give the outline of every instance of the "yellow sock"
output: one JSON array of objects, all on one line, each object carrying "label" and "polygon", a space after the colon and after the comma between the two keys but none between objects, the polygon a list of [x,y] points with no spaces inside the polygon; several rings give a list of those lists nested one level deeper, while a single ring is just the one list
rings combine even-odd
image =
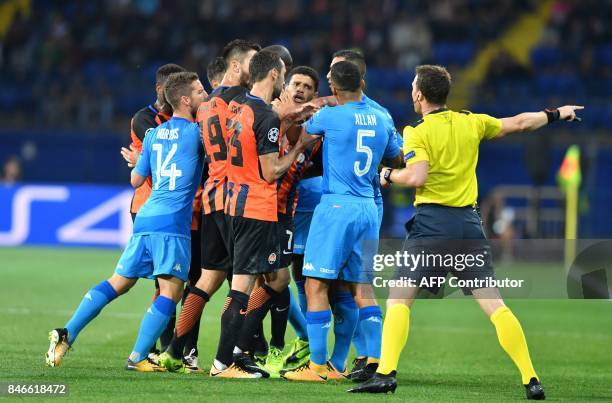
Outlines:
[{"label": "yellow sock", "polygon": [[512,312],[508,307],[504,306],[499,308],[491,315],[490,319],[495,326],[499,342],[503,349],[511,358],[519,370],[521,374],[523,384],[528,384],[532,377],[538,378],[532,364],[530,357],[526,340],[523,331],[519,322]]},{"label": "yellow sock", "polygon": [[387,310],[383,326],[381,354],[380,363],[377,372],[383,374],[388,374],[392,371],[396,370],[401,352],[407,341],[409,329],[409,323],[410,309],[405,304],[395,304]]}]

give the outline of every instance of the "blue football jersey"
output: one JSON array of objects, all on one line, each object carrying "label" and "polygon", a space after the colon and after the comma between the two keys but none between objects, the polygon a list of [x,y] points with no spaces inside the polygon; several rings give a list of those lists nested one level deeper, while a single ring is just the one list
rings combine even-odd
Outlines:
[{"label": "blue football jersey", "polygon": [[134,222],[133,233],[165,233],[190,236],[190,227],[192,219],[192,210],[194,197],[201,179],[203,155],[203,148],[200,138],[199,128],[197,124],[183,118],[175,117],[157,127],[146,135],[143,145],[142,153],[136,165],[135,170],[140,176],[152,176],[152,191],[149,198],[139,211]]},{"label": "blue football jersey", "polygon": [[[385,115],[388,120],[388,123],[391,127],[393,131],[393,139],[397,144],[400,151],[403,147],[403,139],[401,135],[396,128],[392,117],[388,110],[378,103],[364,94],[362,98],[363,101],[370,106],[381,111]],[[382,204],[382,195],[378,178],[373,183],[375,191],[375,196],[377,203]]]},{"label": "blue football jersey", "polygon": [[378,166],[383,158],[393,158],[399,154],[399,147],[393,139],[394,133],[385,114],[379,110],[362,101],[349,103],[334,107],[325,107],[315,114],[306,124],[306,131],[310,134],[320,134],[324,135],[323,148],[323,177],[322,190],[324,194],[338,194],[374,198],[374,180],[377,175]]}]

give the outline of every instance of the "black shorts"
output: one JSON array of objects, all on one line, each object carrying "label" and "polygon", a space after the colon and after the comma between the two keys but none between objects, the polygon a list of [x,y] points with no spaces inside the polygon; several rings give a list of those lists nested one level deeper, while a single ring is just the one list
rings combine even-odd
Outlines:
[{"label": "black shorts", "polygon": [[229,219],[230,237],[230,248],[233,270],[233,274],[238,275],[250,274],[252,275],[270,273],[278,270],[280,261],[280,250],[278,222],[265,221],[236,216]]},{"label": "black shorts", "polygon": [[203,214],[201,228],[201,267],[205,269],[214,270],[231,271],[230,249],[229,228],[229,217],[221,210],[207,214]]},{"label": "black shorts", "polygon": [[280,246],[281,254],[280,259],[279,268],[287,268],[291,264],[293,251],[293,246],[294,238],[293,240],[294,231],[293,218],[287,215],[279,214],[279,219],[278,223]]},{"label": "black shorts", "polygon": [[201,234],[200,230],[191,230],[191,259],[189,272],[188,276],[190,284],[195,285],[197,282],[201,274]]},{"label": "black shorts", "polygon": [[399,267],[396,273],[396,278],[411,280],[422,289],[425,289],[437,295],[443,283],[439,279],[446,278],[450,274],[470,286],[462,287],[462,291],[467,295],[472,294],[472,290],[485,287],[477,284],[484,284],[485,280],[495,278],[491,262],[491,251],[483,230],[479,213],[476,208],[464,207],[459,208],[436,205],[419,205],[415,216],[406,226],[408,232],[403,250],[416,258],[420,256],[419,264],[414,264],[410,267]]}]

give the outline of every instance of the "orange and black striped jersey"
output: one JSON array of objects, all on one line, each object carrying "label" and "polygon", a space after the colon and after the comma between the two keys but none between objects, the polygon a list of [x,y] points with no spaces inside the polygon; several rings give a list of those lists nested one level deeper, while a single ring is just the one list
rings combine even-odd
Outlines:
[{"label": "orange and black striped jersey", "polygon": [[[234,105],[241,102],[236,98],[242,98],[248,90],[241,86],[220,86],[212,92],[199,108],[196,120],[199,124],[202,141],[205,150],[208,166],[208,177],[202,193],[202,201],[204,213],[208,214],[223,209],[227,192],[227,144],[230,132],[229,125],[237,110]],[[230,104],[234,98],[238,100],[230,108]]]},{"label": "orange and black striped jersey", "polygon": [[[296,159],[285,174],[277,181],[277,207],[279,215],[285,215],[290,218],[293,217],[294,212],[298,199],[298,194],[297,189],[299,182],[306,171],[311,167],[313,159],[320,154],[322,142],[319,141],[306,148]],[[281,156],[290,150],[286,138],[282,139]]]},{"label": "orange and black striped jersey", "polygon": [[[150,104],[146,107],[141,109],[135,114],[131,120],[131,146],[138,151],[142,151],[142,143],[146,134],[159,125],[170,119],[171,117],[159,111]],[[143,185],[135,189],[130,208],[131,213],[136,214],[140,208],[147,200],[151,192],[151,178],[149,177]]]},{"label": "orange and black striped jersey", "polygon": [[229,142],[227,171],[228,183],[228,196],[226,202],[226,213],[232,216],[239,216],[264,221],[278,221],[277,208],[277,183],[268,183],[263,177],[259,160],[259,156],[279,151],[280,118],[262,99],[247,93],[244,97],[244,103],[231,123],[231,137]]}]

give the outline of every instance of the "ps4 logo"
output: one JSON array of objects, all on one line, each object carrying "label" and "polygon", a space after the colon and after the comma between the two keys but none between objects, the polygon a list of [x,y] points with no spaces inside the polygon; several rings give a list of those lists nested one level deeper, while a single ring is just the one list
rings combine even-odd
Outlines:
[{"label": "ps4 logo", "polygon": [[132,191],[124,187],[73,185],[68,186],[52,185],[22,185],[9,187],[0,187],[0,246],[13,246],[25,244],[66,244],[100,246],[124,246],[132,233],[132,223],[129,211],[132,195]]}]

